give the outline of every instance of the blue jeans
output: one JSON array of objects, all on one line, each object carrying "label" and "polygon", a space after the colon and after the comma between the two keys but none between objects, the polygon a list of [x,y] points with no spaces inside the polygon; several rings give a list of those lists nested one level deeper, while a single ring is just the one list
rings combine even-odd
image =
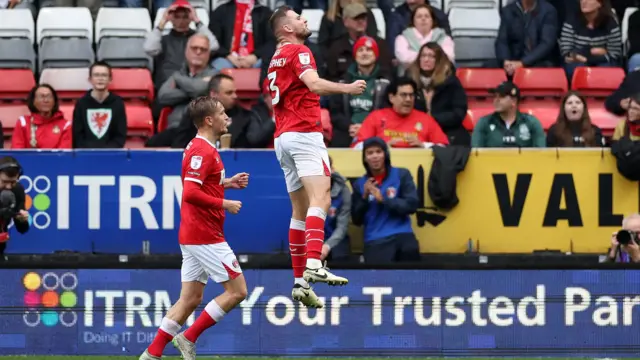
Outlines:
[{"label": "blue jeans", "polygon": [[[563,66],[567,76],[569,83],[570,85],[576,68],[581,67],[590,66],[582,63],[565,63]],[[596,65],[592,67],[618,67],[619,65],[612,63],[603,63]]]},{"label": "blue jeans", "polygon": [[[223,57],[218,57],[212,61],[211,66],[219,72],[220,70],[228,68],[234,68],[235,66],[227,59]],[[253,67],[254,68],[261,68],[262,64],[262,61],[260,58]]]},{"label": "blue jeans", "polygon": [[327,0],[307,0],[309,7],[304,7],[305,0],[286,0],[286,5],[290,6],[296,13],[301,14],[303,8],[318,9],[327,10]]},{"label": "blue jeans", "polygon": [[640,68],[640,53],[636,53],[629,58],[628,63],[628,72],[631,72],[638,68]]},{"label": "blue jeans", "polygon": [[[139,8],[148,6],[146,0],[119,0],[119,6],[125,8]],[[170,6],[173,2],[172,0],[153,0],[153,10],[156,11],[161,8],[166,8]]]}]

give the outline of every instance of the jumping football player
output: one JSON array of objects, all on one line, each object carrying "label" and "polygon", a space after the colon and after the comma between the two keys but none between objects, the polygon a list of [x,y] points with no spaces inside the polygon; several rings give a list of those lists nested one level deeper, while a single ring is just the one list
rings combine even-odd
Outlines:
[{"label": "jumping football player", "polygon": [[289,230],[289,240],[294,278],[292,297],[306,306],[318,308],[324,306],[308,283],[322,282],[332,285],[345,285],[349,280],[332,274],[324,267],[320,259],[324,240],[324,223],[330,204],[330,175],[328,153],[324,143],[320,115],[319,95],[342,94],[360,95],[366,88],[366,82],[361,80],[346,84],[332,82],[319,78],[313,54],[303,43],[312,34],[307,26],[307,21],[287,6],[282,6],[275,11],[270,20],[270,24],[279,43],[269,65],[267,78],[271,94],[276,126],[274,145],[277,157],[283,170],[292,205],[292,217]]},{"label": "jumping football player", "polygon": [[[163,319],[160,327],[154,340],[141,356],[139,360],[159,360],[167,344],[172,341],[185,360],[196,360],[195,342],[203,331],[219,322],[226,314],[244,300],[247,294],[247,286],[241,269],[234,253],[225,240],[223,229],[225,210],[232,214],[238,214],[242,205],[240,201],[224,199],[224,189],[242,189],[248,186],[249,175],[245,173],[238,174],[229,179],[225,178],[225,170],[220,156],[214,145],[221,135],[227,132],[228,117],[221,102],[211,97],[201,97],[192,101],[188,106],[189,115],[198,129],[197,135],[188,145],[184,151],[182,165],[183,192],[181,210],[181,222],[179,232],[179,241],[183,259],[181,270],[182,287],[180,297]],[[207,304],[204,310],[191,327],[179,334],[177,334],[188,318],[202,301],[204,288],[209,277],[224,286],[224,292]]]}]

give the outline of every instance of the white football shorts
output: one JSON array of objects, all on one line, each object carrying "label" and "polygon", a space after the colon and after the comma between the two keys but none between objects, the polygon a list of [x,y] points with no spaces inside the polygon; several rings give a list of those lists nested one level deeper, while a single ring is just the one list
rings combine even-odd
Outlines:
[{"label": "white football shorts", "polygon": [[299,189],[303,186],[299,178],[310,176],[330,176],[331,173],[328,153],[324,141],[322,133],[317,132],[309,133],[287,132],[281,134],[274,142],[274,146],[277,158],[284,173],[287,188],[288,192],[293,192]]},{"label": "white football shorts", "polygon": [[182,253],[181,280],[183,282],[197,281],[206,284],[209,277],[214,281],[219,283],[234,279],[242,274],[242,270],[233,251],[229,246],[227,242],[222,243],[197,245],[180,245]]}]

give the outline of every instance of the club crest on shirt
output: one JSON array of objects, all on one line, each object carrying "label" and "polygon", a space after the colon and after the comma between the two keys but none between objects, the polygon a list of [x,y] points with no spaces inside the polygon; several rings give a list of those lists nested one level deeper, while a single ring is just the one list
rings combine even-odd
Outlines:
[{"label": "club crest on shirt", "polygon": [[191,159],[190,163],[190,167],[195,170],[199,169],[201,167],[203,158],[201,157],[203,156],[192,156]]},{"label": "club crest on shirt", "polygon": [[388,187],[386,190],[386,194],[387,198],[392,199],[396,197],[397,191],[394,187]]},{"label": "club crest on shirt", "polygon": [[336,207],[330,207],[330,209],[328,211],[328,216],[331,217],[335,217],[337,213],[337,211]]},{"label": "club crest on shirt", "polygon": [[300,53],[299,56],[299,60],[302,65],[309,65],[310,63],[310,54],[308,53]]},{"label": "club crest on shirt", "polygon": [[110,123],[112,119],[112,109],[87,109],[87,119],[88,125],[92,133],[100,140],[106,133],[109,127]]},{"label": "club crest on shirt", "polygon": [[422,131],[423,129],[422,123],[421,122],[417,122],[419,123],[416,123],[415,128],[416,131]]},{"label": "club crest on shirt", "polygon": [[239,269],[239,261],[238,263],[237,259],[233,259],[232,264],[233,268],[235,269]]}]

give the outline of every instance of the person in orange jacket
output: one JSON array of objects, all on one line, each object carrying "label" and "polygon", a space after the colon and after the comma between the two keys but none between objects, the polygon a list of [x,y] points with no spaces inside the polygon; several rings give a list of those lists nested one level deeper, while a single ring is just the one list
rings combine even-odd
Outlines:
[{"label": "person in orange jacket", "polygon": [[27,103],[30,113],[20,117],[17,121],[13,134],[11,147],[14,149],[68,149],[72,148],[72,124],[70,120],[66,120],[63,114],[59,109],[59,101],[55,91],[50,85],[42,84],[34,87],[30,92],[27,98]]},{"label": "person in orange jacket", "polygon": [[362,142],[369,138],[378,137],[382,139],[390,146],[396,148],[429,148],[435,145],[449,145],[449,140],[434,118],[428,114],[414,109],[415,95],[417,86],[413,80],[404,77],[398,79],[390,84],[387,89],[388,97],[392,107],[373,111],[366,117],[359,130],[353,146],[359,149],[362,147]]}]

